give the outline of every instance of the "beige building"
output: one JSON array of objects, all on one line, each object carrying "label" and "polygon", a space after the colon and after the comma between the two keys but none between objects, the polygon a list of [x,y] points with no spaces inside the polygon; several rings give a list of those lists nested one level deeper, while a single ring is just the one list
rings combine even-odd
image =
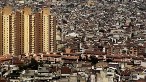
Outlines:
[{"label": "beige building", "polygon": [[48,38],[49,34],[49,26],[50,28],[49,22],[50,10],[49,12],[48,8],[43,8],[41,13],[42,17],[42,26],[43,24],[42,29],[42,48],[43,46],[42,51],[44,52],[49,51],[49,36]]},{"label": "beige building", "polygon": [[10,52],[9,53],[10,49],[12,54],[13,51],[15,50],[13,49],[12,48],[14,44],[15,43],[11,41],[14,41],[14,38],[12,38],[14,34],[13,30],[14,32],[14,27],[13,22],[15,21],[11,21],[8,19],[13,19],[14,17],[14,15],[12,13],[12,8],[9,6],[5,6],[4,8],[0,10],[0,24],[1,22],[0,27],[0,32],[1,30],[0,35],[0,54],[4,54],[2,53],[9,54]]},{"label": "beige building", "polygon": [[31,8],[25,7],[20,11],[16,11],[15,14],[16,18],[15,16],[15,37],[14,35],[15,39],[15,44],[16,42],[15,46],[15,50],[13,54],[19,54],[17,55],[24,53],[30,53],[30,49],[28,49],[32,46],[30,42],[30,41],[32,37],[31,36],[32,32],[30,28],[31,28],[32,25],[30,24],[32,24],[30,18],[31,18],[31,14],[32,14]]},{"label": "beige building", "polygon": [[[56,17],[55,17],[52,15],[50,15],[50,17],[49,22],[50,20],[49,25],[49,51],[52,52],[56,51],[57,47],[56,38]],[[54,35],[55,35],[55,36],[54,37]]]},{"label": "beige building", "polygon": [[12,8],[10,6],[6,6],[0,10],[0,48],[0,54],[13,54],[17,55],[25,53],[33,53],[50,52],[54,52],[56,49],[56,21],[55,17],[50,14],[49,8],[41,8],[43,9],[39,12],[37,12],[33,13],[30,7],[25,7],[20,11],[18,11],[12,12]]},{"label": "beige building", "polygon": [[[48,8],[43,8],[41,12],[35,14],[37,15],[34,17],[38,18],[39,22],[36,20],[35,23],[36,21],[35,25],[40,24],[37,26],[35,26],[35,28],[39,34],[35,34],[38,35],[38,36],[36,36],[36,39],[38,38],[39,42],[40,43],[36,42],[35,41],[36,45],[36,46],[40,46],[35,48],[37,49],[34,49],[39,51],[37,52],[52,52],[56,51],[56,19],[52,14],[51,16],[50,12]],[[39,38],[37,37],[39,36]],[[36,41],[38,40],[34,40]]]},{"label": "beige building", "polygon": [[2,27],[3,27],[2,23],[3,25],[2,20],[3,22],[2,18],[3,20],[2,13],[3,15],[2,10],[1,8],[0,10],[0,30],[1,32],[2,31],[1,33],[0,31],[0,53],[2,56],[3,52],[3,29]]},{"label": "beige building", "polygon": [[10,45],[9,41],[10,43],[9,38],[10,30],[9,32],[10,21],[9,21],[12,10],[10,7],[5,7],[3,10],[3,20],[2,20],[3,22],[2,26],[3,24],[3,40],[2,38],[3,42],[3,46],[2,50],[3,48],[3,53],[8,54],[9,54],[9,46],[10,48],[9,43]]},{"label": "beige building", "polygon": [[29,37],[31,30],[30,31],[31,26],[31,24],[30,21],[31,23],[30,17],[31,13],[32,15],[31,8],[27,7],[25,7],[23,11],[23,16],[24,18],[23,25],[24,23],[23,27],[24,31],[23,29],[24,34],[23,37],[24,37],[24,41],[21,42],[25,44],[23,44],[24,48],[24,49],[22,53],[25,52],[23,53],[28,53],[29,51],[29,46],[32,46],[29,44],[29,40],[32,38]]}]

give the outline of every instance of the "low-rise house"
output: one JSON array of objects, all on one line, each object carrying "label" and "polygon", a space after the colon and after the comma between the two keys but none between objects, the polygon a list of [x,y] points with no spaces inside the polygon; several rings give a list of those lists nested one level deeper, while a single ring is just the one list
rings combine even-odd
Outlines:
[{"label": "low-rise house", "polygon": [[146,67],[146,60],[142,60],[144,61],[141,61],[141,65],[139,66]]},{"label": "low-rise house", "polygon": [[21,72],[18,70],[13,70],[9,75],[8,74],[6,78],[9,78],[9,81],[12,82],[21,82],[21,80],[20,76]]},{"label": "low-rise house", "polygon": [[130,69],[125,69],[127,70],[121,71],[120,76],[123,78],[120,80],[127,81],[125,80],[130,80],[131,78],[130,79],[131,71]]},{"label": "low-rise house", "polygon": [[25,70],[22,72],[21,79],[24,81],[30,82],[34,80],[35,80],[35,76],[37,75],[37,70]]},{"label": "low-rise house", "polygon": [[61,73],[60,66],[53,66],[49,68],[50,73],[51,73],[61,76]]},{"label": "low-rise house", "polygon": [[131,80],[132,80],[136,81],[140,79],[144,79],[146,77],[144,76],[146,75],[142,74],[133,73],[131,76]]},{"label": "low-rise house", "polygon": [[104,68],[108,67],[109,64],[106,62],[101,62],[97,63],[95,67],[97,67],[94,69],[100,68]]},{"label": "low-rise house", "polygon": [[79,56],[62,56],[62,62],[65,64],[70,64],[77,63],[79,58]]},{"label": "low-rise house", "polygon": [[133,57],[134,64],[137,65],[141,65],[141,63],[144,59],[144,57],[142,56],[135,56],[137,57]]},{"label": "low-rise house", "polygon": [[37,75],[44,76],[49,76],[49,69],[48,69],[45,67],[39,67],[37,73],[39,74]]},{"label": "low-rise house", "polygon": [[18,66],[14,65],[3,65],[3,69],[5,69],[9,71],[10,70],[18,70],[19,69]]},{"label": "low-rise house", "polygon": [[43,54],[41,53],[37,53],[39,54],[34,54],[34,56],[35,60],[39,61],[43,60]]},{"label": "low-rise house", "polygon": [[49,53],[51,54],[44,54],[43,57],[43,61],[50,61],[52,63],[58,63],[62,61],[61,57],[62,56],[55,53],[53,54]]},{"label": "low-rise house", "polygon": [[110,33],[112,34],[115,33],[124,33],[126,31],[122,29],[112,29]]},{"label": "low-rise house", "polygon": [[1,56],[0,58],[0,62],[1,66],[6,65],[10,65],[12,60],[11,57],[9,57]]},{"label": "low-rise house", "polygon": [[101,49],[95,51],[93,50],[86,50],[83,54],[89,58],[92,56],[94,56],[98,59],[101,60],[105,60],[106,58],[106,53],[105,53],[101,51],[99,50]]},{"label": "low-rise house", "polygon": [[45,67],[40,67],[37,72],[37,74],[35,78],[37,80],[43,81],[42,80],[44,81],[45,79],[46,81],[52,79],[51,74],[49,70],[50,69],[48,69]]},{"label": "low-rise house", "polygon": [[71,72],[72,74],[72,69],[68,67],[62,67],[60,68],[61,72],[61,76],[70,76]]},{"label": "low-rise house", "polygon": [[118,69],[121,67],[119,63],[109,62],[108,67],[112,67]]},{"label": "low-rise house", "polygon": [[69,78],[69,82],[77,82],[77,78],[79,77],[76,76],[70,76]]},{"label": "low-rise house", "polygon": [[137,82],[146,82],[146,79],[142,79],[142,78],[136,81]]},{"label": "low-rise house", "polygon": [[117,54],[113,55],[107,55],[107,58],[111,60],[111,62],[116,63],[117,63],[119,64],[118,69],[120,66],[122,70],[123,69],[125,68],[127,64],[131,63],[132,60],[131,60],[130,56],[129,56],[125,54],[121,55],[120,54]]},{"label": "low-rise house", "polygon": [[131,80],[136,80],[134,81],[141,79],[145,79],[146,75],[145,68],[141,67],[136,67],[138,68],[134,68],[132,73],[131,74]]},{"label": "low-rise house", "polygon": [[0,82],[7,82],[7,80],[3,78],[0,78]]},{"label": "low-rise house", "polygon": [[87,63],[88,64],[82,64],[81,68],[80,66],[79,69],[81,71],[87,71],[88,73],[88,70],[92,68],[92,65]]},{"label": "low-rise house", "polygon": [[57,81],[55,82],[69,82],[69,78],[62,78]]},{"label": "low-rise house", "polygon": [[14,65],[18,65],[16,66],[21,65],[25,63],[18,57],[12,57],[12,63],[10,64]]},{"label": "low-rise house", "polygon": [[115,69],[117,68],[109,67],[111,68],[107,68],[107,76],[114,77],[115,75]]}]

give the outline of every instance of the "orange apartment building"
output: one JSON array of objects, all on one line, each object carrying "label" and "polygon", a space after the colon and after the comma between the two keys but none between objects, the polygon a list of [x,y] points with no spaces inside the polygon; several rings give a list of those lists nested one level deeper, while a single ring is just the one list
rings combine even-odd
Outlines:
[{"label": "orange apartment building", "polygon": [[5,6],[4,8],[0,9],[0,47],[0,54],[12,54],[17,55],[25,53],[33,53],[50,52],[54,52],[56,49],[56,19],[53,15],[52,16],[48,7],[42,9],[41,11],[33,13],[30,7],[25,7],[19,11],[17,11],[13,12],[11,7],[9,6]]}]

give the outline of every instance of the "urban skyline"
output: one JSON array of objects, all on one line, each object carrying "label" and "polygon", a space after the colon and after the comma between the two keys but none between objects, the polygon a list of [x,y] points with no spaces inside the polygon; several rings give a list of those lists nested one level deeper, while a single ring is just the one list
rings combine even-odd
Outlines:
[{"label": "urban skyline", "polygon": [[0,0],[0,82],[146,82],[146,0]]}]

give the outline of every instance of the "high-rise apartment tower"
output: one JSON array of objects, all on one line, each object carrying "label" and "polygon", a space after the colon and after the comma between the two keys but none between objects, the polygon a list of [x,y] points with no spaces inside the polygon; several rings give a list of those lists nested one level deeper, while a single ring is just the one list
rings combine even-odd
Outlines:
[{"label": "high-rise apartment tower", "polygon": [[50,52],[54,52],[56,49],[56,19],[53,15],[52,16],[48,7],[40,9],[42,10],[37,12],[32,12],[32,9],[29,7],[25,7],[19,11],[12,11],[12,7],[8,6],[4,6],[6,7],[0,9],[0,54],[10,54],[19,55],[25,53],[33,53]]}]

